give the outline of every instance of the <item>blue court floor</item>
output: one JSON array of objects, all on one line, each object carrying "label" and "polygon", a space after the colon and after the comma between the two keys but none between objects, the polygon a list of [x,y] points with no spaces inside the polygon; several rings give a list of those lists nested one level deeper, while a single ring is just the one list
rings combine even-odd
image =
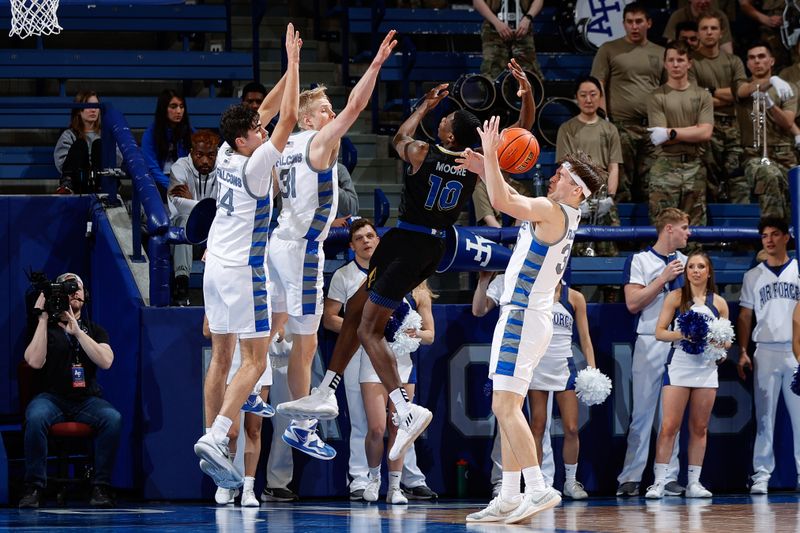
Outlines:
[{"label": "blue court floor", "polygon": [[377,533],[454,532],[458,531],[493,532],[509,530],[584,532],[643,532],[647,531],[680,532],[800,532],[800,495],[787,493],[767,496],[722,496],[707,500],[689,500],[670,498],[655,502],[642,499],[592,499],[582,502],[568,502],[534,517],[528,524],[512,526],[488,524],[465,524],[463,517],[483,506],[487,502],[446,500],[439,503],[415,503],[405,506],[326,501],[291,504],[264,504],[259,508],[195,504],[153,505],[126,505],[110,510],[47,507],[34,511],[11,508],[0,509],[0,530],[18,532],[46,531],[50,533],[88,529],[97,532],[127,531],[248,533],[257,531],[290,532],[297,531],[324,532],[343,531]]}]

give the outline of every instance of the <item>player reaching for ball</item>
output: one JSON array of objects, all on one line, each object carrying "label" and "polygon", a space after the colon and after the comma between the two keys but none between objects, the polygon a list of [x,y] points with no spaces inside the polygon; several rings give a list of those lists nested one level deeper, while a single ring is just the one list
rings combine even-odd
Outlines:
[{"label": "player reaching for ball", "polygon": [[[503,150],[496,116],[479,129],[485,157],[466,149],[464,158],[459,160],[463,168],[482,173],[493,207],[523,222],[507,269],[503,293],[500,301],[502,310],[493,337],[489,376],[493,381],[492,408],[501,430],[503,478],[500,494],[483,510],[468,515],[467,522],[495,522],[518,523],[541,511],[557,505],[561,499],[558,493],[546,486],[537,459],[535,442],[522,409],[533,373],[549,345],[553,331],[552,317],[553,295],[567,265],[573,241],[580,219],[579,204],[594,193],[605,183],[605,174],[582,151],[567,156],[551,179],[552,191],[547,197],[530,198],[515,194],[502,178],[497,154]],[[520,493],[521,476],[525,481],[525,494]]]},{"label": "player reaching for ball", "polygon": [[457,166],[456,159],[462,156],[462,151],[478,142],[477,128],[481,122],[466,110],[459,110],[444,117],[439,124],[438,135],[442,145],[415,140],[413,136],[423,117],[448,95],[447,84],[441,84],[427,93],[425,99],[400,127],[393,141],[395,149],[405,163],[403,188],[397,226],[385,234],[372,256],[366,281],[347,303],[345,316],[328,370],[321,384],[309,396],[279,405],[279,412],[302,418],[331,418],[329,412],[338,412],[334,393],[349,362],[359,345],[363,346],[397,410],[399,425],[396,440],[388,455],[392,461],[400,457],[429,424],[433,414],[427,409],[410,402],[402,385],[395,359],[384,339],[384,330],[392,313],[406,295],[435,272],[445,250],[444,230],[454,224],[471,196],[477,181],[477,174]]}]

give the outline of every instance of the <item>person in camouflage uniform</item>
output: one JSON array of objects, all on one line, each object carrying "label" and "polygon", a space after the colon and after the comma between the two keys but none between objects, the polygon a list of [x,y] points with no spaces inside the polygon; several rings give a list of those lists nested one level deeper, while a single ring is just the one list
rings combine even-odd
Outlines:
[{"label": "person in camouflage uniform", "polygon": [[648,171],[654,160],[654,147],[648,140],[646,99],[663,81],[663,48],[647,40],[647,32],[653,23],[644,7],[639,1],[625,5],[623,12],[623,22],[626,33],[624,37],[603,44],[597,52],[592,65],[591,75],[599,80],[604,88],[605,99],[600,103],[618,130],[623,162],[620,168],[617,201],[646,201],[648,188],[647,181]]},{"label": "person in camouflage uniform", "polygon": [[709,15],[713,15],[720,21],[721,35],[720,46],[722,50],[728,53],[733,53],[732,34],[728,18],[724,12],[718,9],[712,7],[710,0],[689,0],[688,5],[678,9],[672,13],[664,29],[662,36],[667,40],[677,39],[676,28],[677,24],[687,21],[694,21],[698,23],[702,17]]},{"label": "person in camouflage uniform", "polygon": [[522,68],[536,75],[540,80],[544,79],[536,54],[533,31],[533,20],[543,7],[544,0],[473,0],[473,6],[485,19],[481,26],[482,56],[481,73],[494,79],[505,70],[510,58],[516,58]]},{"label": "person in camouflage uniform", "polygon": [[[608,172],[607,187],[593,198],[585,201],[587,214],[583,218],[582,224],[613,226],[620,226],[619,216],[614,200],[617,193],[620,163],[622,163],[622,155],[619,134],[616,128],[610,123],[600,118],[597,112],[602,96],[602,86],[596,78],[588,76],[578,80],[576,91],[576,97],[580,111],[579,115],[562,124],[558,130],[556,146],[556,161],[561,161],[570,153],[574,153],[580,150],[588,154],[596,164]],[[596,256],[615,256],[619,253],[616,244],[608,241],[591,243]],[[586,255],[586,250],[590,243],[582,242],[573,245],[573,254]]]},{"label": "person in camouflage uniform", "polygon": [[699,32],[700,46],[692,55],[692,67],[689,72],[689,79],[709,92],[712,97],[714,109],[714,128],[712,138],[704,154],[704,160],[708,173],[708,201],[726,200],[728,196],[727,190],[730,177],[741,173],[740,167],[743,152],[739,127],[736,120],[735,97],[738,86],[746,81],[746,77],[743,63],[738,57],[720,50],[721,27],[718,17],[708,14],[700,19],[698,28]]},{"label": "person in camouflage uniform", "polygon": [[668,207],[677,207],[690,215],[690,225],[701,226],[706,225],[706,170],[702,160],[702,147],[712,136],[714,122],[712,97],[707,91],[690,82],[688,73],[692,63],[686,43],[681,41],[672,41],[666,45],[664,60],[668,78],[666,83],[654,91],[647,104],[650,136],[651,142],[656,148],[657,158],[650,171],[649,213],[651,222],[655,221],[661,211]]},{"label": "person in camouflage uniform", "polygon": [[740,0],[740,8],[742,13],[758,24],[759,37],[761,41],[767,43],[771,48],[776,68],[789,65],[791,61],[789,52],[784,46],[781,37],[780,29],[783,22],[783,13],[787,0]]},{"label": "person in camouflage uniform", "polygon": [[756,197],[761,209],[761,216],[773,216],[789,219],[790,211],[787,176],[789,169],[797,164],[797,157],[794,150],[794,138],[791,132],[797,112],[797,97],[791,84],[772,74],[775,59],[767,42],[758,42],[747,50],[747,67],[752,77],[748,82],[741,84],[738,90],[738,110],[740,117],[747,117],[752,110],[754,97],[763,97],[765,102],[765,120],[767,149],[766,154],[771,164],[762,163],[763,148],[754,146],[755,137],[752,118],[749,125],[742,124],[742,139],[744,147],[744,175],[731,181],[730,198],[733,203],[750,203],[752,195]]}]

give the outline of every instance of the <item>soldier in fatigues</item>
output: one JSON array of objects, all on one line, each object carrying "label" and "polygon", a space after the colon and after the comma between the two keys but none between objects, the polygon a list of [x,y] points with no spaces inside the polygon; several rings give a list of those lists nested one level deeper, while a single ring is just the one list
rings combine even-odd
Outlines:
[{"label": "soldier in fatigues", "polygon": [[741,12],[759,25],[759,37],[771,47],[777,66],[784,66],[790,64],[790,55],[782,43],[780,29],[783,22],[783,12],[786,6],[786,0],[739,0]]},{"label": "soldier in fatigues", "polygon": [[[620,139],[617,129],[610,123],[600,118],[597,112],[603,93],[601,84],[596,78],[589,76],[578,80],[576,96],[580,111],[579,115],[562,124],[558,131],[556,147],[556,161],[563,161],[567,154],[581,150],[588,154],[596,164],[608,172],[607,190],[598,194],[599,199],[590,202],[588,219],[585,223],[610,226],[620,226],[620,221],[614,201],[618,189],[619,169],[622,158]],[[593,248],[598,256],[616,256],[618,251],[615,242],[594,242]],[[573,254],[584,255],[589,243],[576,243],[573,248]]]},{"label": "soldier in fatigues", "polygon": [[667,40],[671,40],[677,38],[676,31],[676,27],[679,23],[687,21],[695,21],[699,24],[700,20],[706,16],[715,16],[720,22],[721,35],[720,36],[720,44],[722,51],[733,54],[732,34],[729,21],[727,15],[722,11],[711,6],[709,0],[689,0],[689,5],[678,9],[672,13],[666,25],[662,35]]},{"label": "soldier in fatigues", "polygon": [[791,132],[797,109],[797,98],[790,84],[772,74],[774,58],[768,43],[756,43],[747,50],[747,66],[752,75],[752,79],[738,88],[740,118],[748,116],[753,108],[753,96],[765,95],[765,120],[767,149],[766,154],[771,164],[762,163],[763,148],[754,148],[754,127],[745,120],[742,123],[742,140],[744,147],[744,176],[731,180],[730,199],[732,203],[749,203],[753,194],[761,207],[761,216],[774,216],[788,219],[790,214],[787,179],[788,169],[798,164],[794,148],[794,139]]},{"label": "soldier in fatigues", "polygon": [[625,37],[603,44],[596,55],[592,67],[591,75],[598,79],[604,87],[606,96],[602,106],[619,132],[623,163],[619,172],[618,201],[645,201],[647,197],[647,172],[654,160],[654,147],[648,140],[646,102],[651,93],[662,83],[664,48],[648,41],[647,34],[652,22],[645,8],[637,1],[624,7],[623,20],[626,33]]},{"label": "soldier in fatigues", "polygon": [[650,98],[647,107],[651,142],[656,148],[657,158],[650,171],[650,184],[649,211],[651,221],[655,221],[659,213],[666,207],[677,207],[688,213],[690,225],[706,225],[706,170],[702,160],[702,145],[711,138],[714,123],[712,98],[710,94],[689,81],[688,74],[691,63],[688,46],[683,41],[673,41],[667,45],[665,52],[665,65],[668,75],[668,81],[656,90]]},{"label": "soldier in fatigues", "polygon": [[708,195],[710,202],[726,198],[728,177],[740,172],[742,152],[741,139],[734,106],[736,91],[739,85],[746,81],[744,66],[741,60],[736,56],[720,50],[721,25],[717,16],[709,15],[701,17],[698,26],[700,46],[692,55],[692,66],[689,72],[689,79],[708,91],[712,98],[714,109],[714,129],[710,143],[704,155],[704,159],[708,173]]},{"label": "soldier in fatigues", "polygon": [[536,55],[533,32],[533,20],[542,9],[545,0],[473,0],[473,6],[485,19],[481,27],[481,35],[483,59],[480,72],[494,79],[505,70],[510,58],[516,58],[522,68],[534,73],[540,80],[544,80]]}]

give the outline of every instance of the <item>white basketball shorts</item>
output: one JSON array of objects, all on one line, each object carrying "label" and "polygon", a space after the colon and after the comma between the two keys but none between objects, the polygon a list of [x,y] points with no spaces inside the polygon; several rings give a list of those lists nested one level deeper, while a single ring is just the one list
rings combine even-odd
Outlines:
[{"label": "white basketball shorts", "polygon": [[513,392],[522,396],[526,395],[535,369],[546,351],[553,333],[552,317],[551,313],[537,310],[528,310],[510,306],[504,306],[494,332],[489,369],[489,376],[493,381],[493,389]]},{"label": "white basketball shorts", "polygon": [[208,253],[205,268],[203,286],[205,305],[210,331],[216,334],[236,333],[241,338],[251,338],[270,336],[270,300],[267,289],[268,283],[268,273],[265,266],[225,266]]}]

